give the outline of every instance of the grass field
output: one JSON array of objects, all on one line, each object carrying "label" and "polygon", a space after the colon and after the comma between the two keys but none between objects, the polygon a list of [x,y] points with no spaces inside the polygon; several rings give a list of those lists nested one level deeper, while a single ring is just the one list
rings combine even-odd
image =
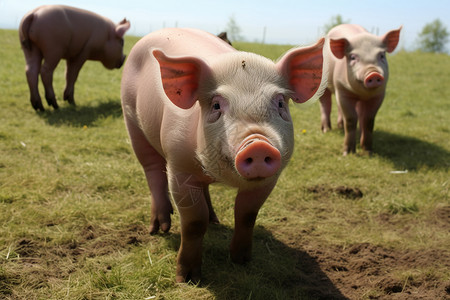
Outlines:
[{"label": "grass field", "polygon": [[[343,132],[335,129],[325,135],[320,132],[319,104],[291,107],[295,128],[295,154],[258,216],[254,239],[253,260],[245,266],[232,264],[228,254],[228,247],[233,228],[233,199],[236,192],[223,186],[214,186],[210,193],[221,224],[209,226],[204,243],[202,281],[199,286],[175,283],[175,262],[180,238],[179,215],[174,213],[171,234],[150,236],[148,230],[150,219],[150,198],[143,172],[132,151],[124,125],[120,103],[120,70],[108,71],[98,62],[87,62],[81,72],[75,88],[76,108],[61,101],[64,84],[64,63],[60,64],[54,76],[54,85],[61,109],[37,113],[31,107],[24,72],[24,61],[16,31],[0,30],[0,242],[0,299],[444,299],[450,297],[450,201],[449,196],[450,136],[450,55],[399,52],[389,57],[390,79],[385,100],[377,116],[374,137],[374,154],[370,157],[358,154],[342,157]],[[255,52],[275,59],[291,47],[282,46],[235,43],[237,49]],[[127,37],[125,53],[129,53],[137,38]]]}]

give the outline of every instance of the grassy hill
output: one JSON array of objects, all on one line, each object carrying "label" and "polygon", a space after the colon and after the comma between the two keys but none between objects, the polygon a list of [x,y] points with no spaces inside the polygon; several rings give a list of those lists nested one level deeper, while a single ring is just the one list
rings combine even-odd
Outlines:
[{"label": "grassy hill", "polygon": [[[31,108],[24,70],[25,65],[16,31],[0,30],[0,299],[7,299],[364,299],[394,297],[400,299],[426,297],[443,299],[450,294],[450,205],[449,193],[450,137],[450,57],[446,55],[401,52],[389,57],[390,75],[386,98],[376,118],[373,156],[353,155],[342,157],[343,133],[336,129],[325,135],[320,132],[319,104],[291,106],[295,127],[295,154],[258,216],[254,239],[253,261],[244,266],[233,264],[227,254],[233,227],[233,200],[236,192],[221,185],[211,188],[212,201],[221,224],[210,226],[204,242],[203,280],[199,286],[174,284],[175,262],[180,238],[179,215],[174,213],[171,234],[150,236],[148,232],[150,217],[150,198],[143,172],[132,151],[124,125],[120,103],[120,86],[121,70],[107,71],[99,62],[87,62],[81,72],[75,88],[76,107],[71,107],[61,99],[64,86],[64,61],[54,74],[54,85],[60,109],[38,113]],[[237,49],[261,54],[275,60],[291,46],[235,43]],[[125,43],[127,54],[138,38],[127,37]],[[336,120],[335,104],[332,119]]]}]

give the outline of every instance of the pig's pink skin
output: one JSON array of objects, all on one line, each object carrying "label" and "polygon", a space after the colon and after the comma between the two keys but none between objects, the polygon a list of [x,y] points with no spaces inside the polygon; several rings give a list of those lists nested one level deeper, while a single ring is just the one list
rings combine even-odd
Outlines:
[{"label": "pig's pink skin", "polygon": [[386,54],[394,51],[398,43],[401,28],[391,31],[380,37],[369,33],[362,27],[358,25],[345,24],[334,27],[329,33],[325,49],[329,56],[328,88],[321,98],[321,123],[322,129],[325,133],[331,129],[330,115],[331,111],[331,94],[335,94],[338,106],[338,127],[344,127],[345,132],[344,149],[343,154],[355,153],[356,148],[356,127],[359,120],[361,134],[360,139],[361,148],[370,154],[372,150],[372,135],[376,113],[381,105],[385,95],[386,84],[389,76]]},{"label": "pig's pink skin", "polygon": [[66,85],[63,99],[74,105],[74,86],[80,70],[86,60],[93,60],[100,61],[107,69],[120,68],[125,59],[123,52],[123,36],[130,26],[129,21],[124,20],[116,25],[109,19],[88,11],[72,7],[59,5],[45,5],[32,10],[23,17],[19,29],[19,36],[26,62],[26,76],[30,91],[30,101],[35,110],[44,110],[38,90],[38,78],[40,73],[45,90],[45,97],[49,105],[58,108],[52,84],[54,70],[61,59],[66,59]]},{"label": "pig's pink skin", "polygon": [[[191,29],[166,29],[149,34],[134,46],[124,67],[121,90],[124,116],[132,145],[138,159],[143,167],[152,196],[152,212],[150,232],[168,231],[171,225],[170,216],[172,210],[169,193],[176,205],[181,218],[181,243],[177,261],[176,282],[199,281],[202,257],[202,241],[209,222],[219,222],[212,207],[208,188],[211,183],[220,182],[236,188],[238,192],[235,205],[235,229],[230,248],[232,260],[240,263],[250,259],[253,227],[259,209],[271,192],[282,170],[286,166],[293,150],[293,128],[288,106],[290,97],[297,102],[303,102],[321,93],[325,87],[322,50],[324,39],[310,47],[292,49],[276,63],[255,54],[237,51],[217,37],[202,31]],[[268,155],[277,162],[266,166],[262,163],[254,168],[240,170],[234,165],[250,157],[260,162],[261,155]]]}]

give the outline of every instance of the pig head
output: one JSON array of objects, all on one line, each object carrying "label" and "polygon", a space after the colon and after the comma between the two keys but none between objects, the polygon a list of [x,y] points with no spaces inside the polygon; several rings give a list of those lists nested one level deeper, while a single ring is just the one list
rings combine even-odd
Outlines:
[{"label": "pig head", "polygon": [[48,5],[38,7],[25,15],[20,23],[19,36],[26,62],[26,76],[30,92],[30,99],[32,106],[35,110],[44,110],[38,90],[38,78],[40,73],[45,90],[45,97],[49,105],[58,108],[52,83],[54,70],[61,59],[66,59],[66,86],[64,92],[64,100],[68,100],[70,104],[74,104],[74,86],[80,70],[86,60],[93,60],[100,61],[107,69],[120,68],[124,62],[123,47],[124,43],[123,36],[130,26],[129,21],[123,20],[116,26],[111,20],[88,11],[72,7],[59,5]]},{"label": "pig head", "polygon": [[345,132],[344,149],[344,155],[356,152],[356,131],[358,120],[360,127],[360,146],[370,154],[372,150],[372,136],[376,114],[383,101],[389,74],[386,54],[394,51],[399,41],[401,27],[388,32],[382,36],[377,36],[369,33],[359,25],[344,24],[335,27],[328,32],[327,42],[325,48],[330,57],[328,83],[328,87],[321,99],[321,123],[322,129],[325,133],[331,129],[330,115],[331,111],[331,96],[334,92],[337,101],[338,109],[338,127],[343,128]]},{"label": "pig head", "polygon": [[202,241],[209,222],[219,222],[212,206],[208,188],[211,183],[219,182],[238,189],[235,204],[235,228],[230,247],[232,261],[243,263],[250,259],[253,228],[259,209],[272,191],[283,168],[287,165],[293,150],[293,127],[288,105],[290,99],[296,102],[303,102],[319,95],[325,87],[323,72],[322,40],[310,47],[292,49],[276,63],[255,54],[238,51],[209,33],[192,29],[165,29],[147,35],[134,46],[124,67],[121,89],[124,117],[134,151],[144,170],[152,196],[151,233],[166,232],[170,229],[172,208],[170,196],[177,207],[181,221],[181,243],[177,260],[176,282],[199,281],[202,256]]}]

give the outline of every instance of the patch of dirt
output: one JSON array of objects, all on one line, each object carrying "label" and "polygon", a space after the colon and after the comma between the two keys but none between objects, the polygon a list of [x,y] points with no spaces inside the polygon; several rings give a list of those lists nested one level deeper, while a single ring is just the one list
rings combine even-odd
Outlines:
[{"label": "patch of dirt", "polygon": [[[306,290],[310,291],[310,296],[319,299],[450,299],[450,280],[442,280],[449,277],[450,263],[450,249],[437,249],[427,248],[418,250],[414,249],[391,249],[367,243],[358,243],[346,248],[337,246],[321,245],[315,237],[314,230],[303,229],[292,236],[283,230],[285,244],[299,253],[300,269],[305,271],[314,270],[306,274],[308,278],[301,283]],[[361,190],[355,187],[332,187],[324,185],[308,187],[308,191],[318,198],[328,197],[333,194],[353,200],[363,197]],[[442,205],[435,208],[424,224],[435,227],[437,231],[446,232],[450,229],[450,206]],[[393,230],[408,231],[411,224],[404,225],[402,220],[389,213],[381,213],[376,217],[376,221]],[[331,281],[331,287],[336,288],[330,290],[330,284],[327,280]]]},{"label": "patch of dirt", "polygon": [[314,194],[318,197],[325,197],[331,194],[337,194],[346,198],[352,199],[356,199],[364,197],[362,192],[359,188],[355,187],[337,186],[339,187],[331,187],[324,185],[317,185],[308,188],[308,191]]},{"label": "patch of dirt", "polygon": [[362,242],[347,249],[336,247],[319,250],[317,245],[307,245],[303,247],[307,253],[316,259],[321,269],[325,273],[344,296],[350,299],[359,299],[363,298],[376,299],[446,299],[450,297],[450,282],[445,282],[431,275],[427,270],[438,269],[443,267],[450,268],[450,251],[436,250],[438,249],[401,251],[388,249]]},{"label": "patch of dirt", "polygon": [[39,288],[46,286],[50,283],[60,280],[66,280],[70,274],[82,267],[86,258],[108,255],[122,249],[141,244],[146,242],[151,238],[146,227],[138,225],[131,225],[124,229],[118,230],[105,229],[91,225],[87,225],[78,232],[76,240],[68,241],[64,243],[56,244],[48,241],[44,241],[28,238],[24,238],[16,242],[13,255],[18,259],[8,260],[12,263],[0,271],[0,295],[10,295],[16,285],[26,282],[28,287]]},{"label": "patch of dirt", "polygon": [[450,226],[450,205],[446,205],[446,206],[437,207],[434,212],[434,217],[435,215],[434,221],[442,223],[448,226],[449,224]]}]

